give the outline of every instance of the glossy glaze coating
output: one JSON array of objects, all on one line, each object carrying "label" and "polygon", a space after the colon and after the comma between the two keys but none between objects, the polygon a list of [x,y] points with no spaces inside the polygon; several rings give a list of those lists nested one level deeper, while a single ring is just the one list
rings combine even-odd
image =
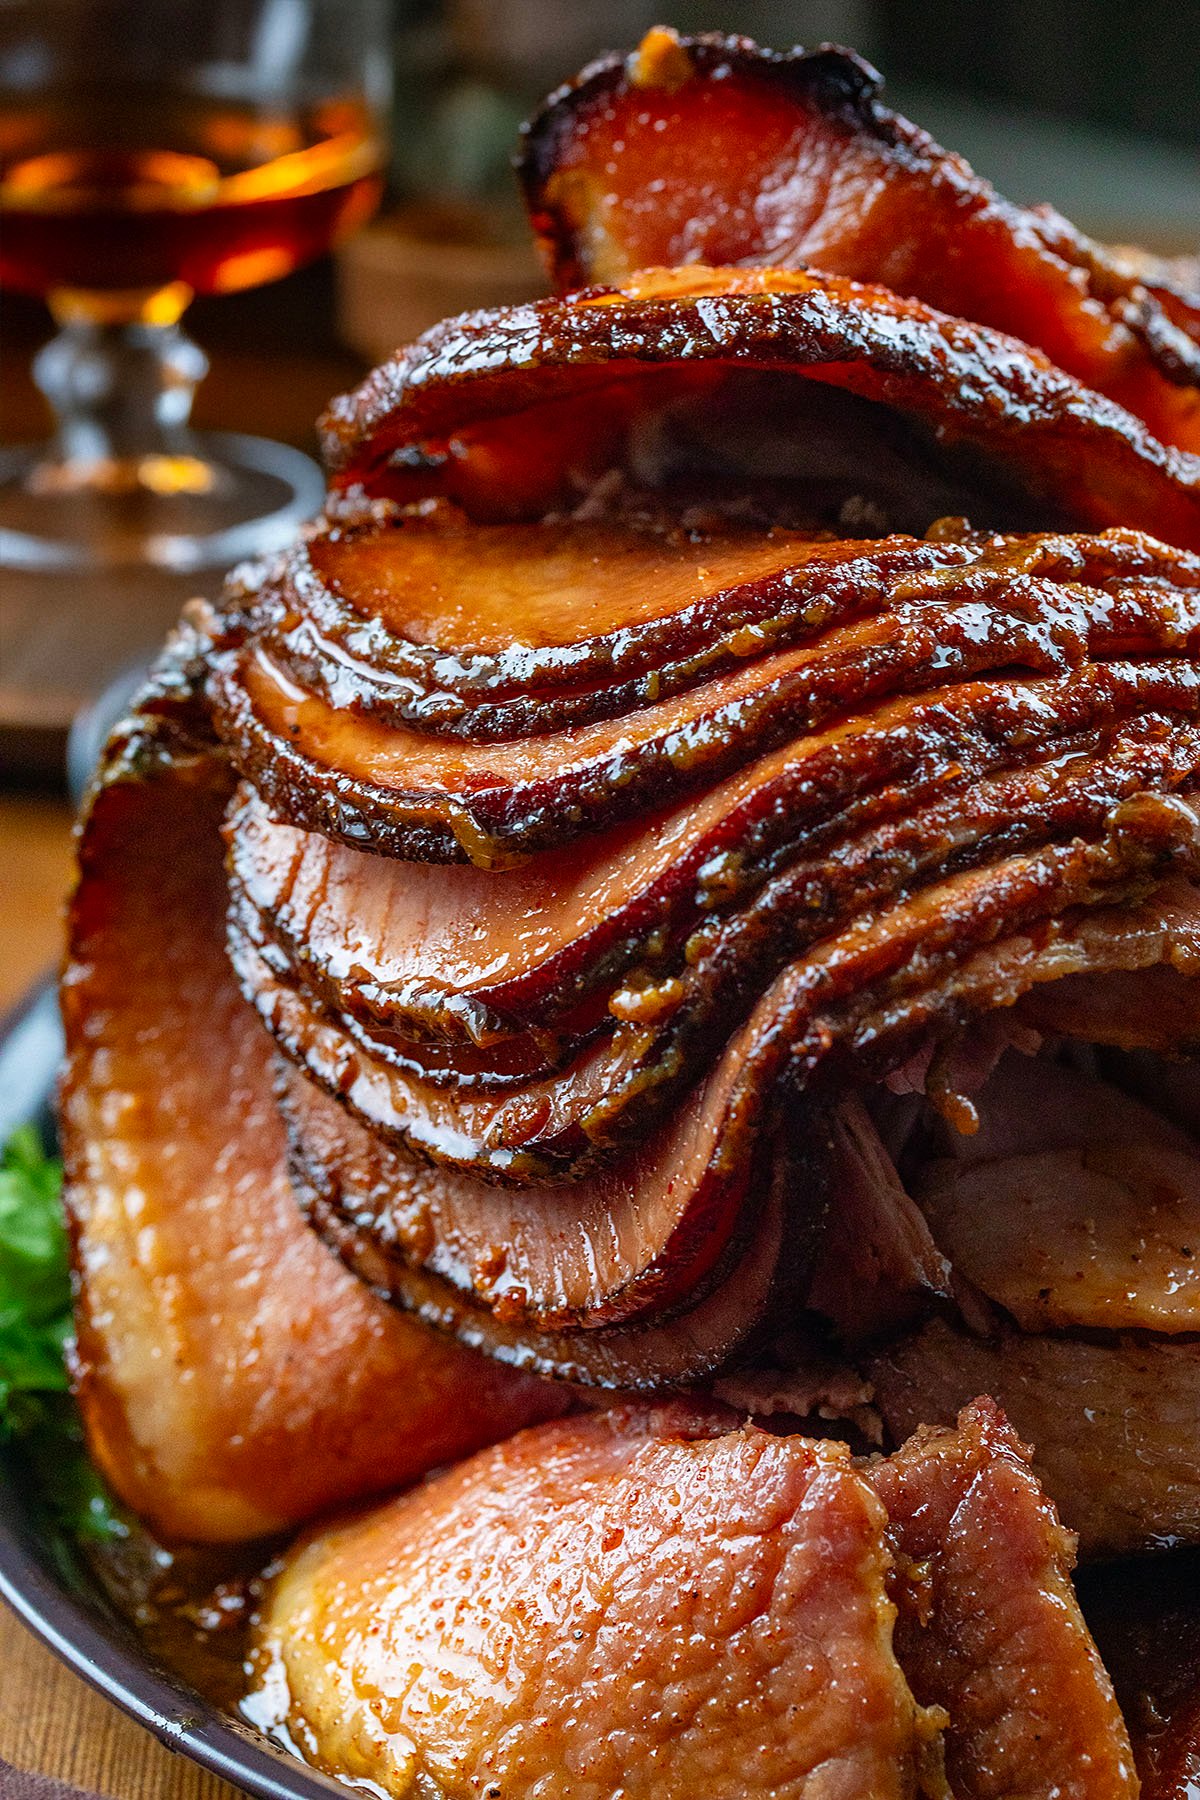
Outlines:
[{"label": "glossy glaze coating", "polygon": [[338,1267],[296,1214],[270,1080],[270,1044],[238,994],[223,949],[224,886],[218,826],[231,781],[194,698],[202,651],[194,637],[170,650],[131,719],[111,743],[84,820],[63,990],[67,1050],[59,1112],[78,1285],[76,1386],[92,1453],[117,1493],[165,1537],[222,1541],[272,1534],[362,1493],[382,1490],[563,1404],[563,1398],[442,1341],[383,1305]]},{"label": "glossy glaze coating", "polygon": [[[579,497],[569,472],[598,477],[623,461],[632,423],[669,405],[717,416],[737,412],[741,375],[768,372],[800,420],[811,381],[842,388],[895,414],[935,439],[934,460],[958,468],[964,486],[993,495],[985,523],[1137,526],[1185,547],[1200,548],[1200,461],[1160,442],[1135,415],[1071,377],[1021,340],[939,312],[884,288],[811,272],[696,268],[648,271],[619,287],[445,322],[374,371],[356,391],[334,402],[323,423],[323,446],[335,486],[407,500],[445,494],[482,519],[536,518]],[[779,385],[794,379],[795,399]]]},{"label": "glossy glaze coating", "polygon": [[405,1795],[425,1781],[450,1797],[492,1792],[580,1797],[710,1795],[903,1797],[944,1793],[943,1757],[964,1800],[1008,1792],[1119,1800],[1137,1793],[1127,1734],[1070,1588],[1071,1544],[1029,1474],[1020,1445],[986,1405],[964,1414],[957,1432],[926,1434],[897,1459],[857,1471],[841,1445],[771,1435],[683,1409],[617,1413],[524,1434],[409,1496],[307,1541],[289,1561],[266,1606],[260,1649],[267,1701],[317,1760]]},{"label": "glossy glaze coating", "polygon": [[805,266],[884,285],[946,311],[998,328],[1042,349],[1064,370],[1138,414],[1163,441],[1200,449],[1200,307],[1147,270],[1133,268],[1078,231],[1051,207],[1019,208],[1004,199],[964,161],[881,103],[879,75],[853,53],[833,48],[775,54],[743,38],[708,36],[667,41],[653,33],[641,51],[602,59],[548,99],[525,130],[519,169],[534,229],[555,285],[563,291],[595,281],[620,283],[639,268],[697,263]]},{"label": "glossy glaze coating", "polygon": [[730,669],[612,719],[497,743],[449,739],[332,706],[287,675],[275,651],[253,630],[219,654],[211,685],[219,728],[245,772],[278,812],[326,835],[401,856],[502,865],[523,853],[549,847],[712,782],[756,754],[849,715],[862,715],[889,695],[922,690],[998,668],[1024,667],[1039,674],[1157,650],[1170,658],[1163,672],[1185,710],[1200,603],[1196,561],[1144,540],[1051,538],[995,538],[965,571],[956,555],[934,571],[867,563],[869,611],[834,593],[822,609],[821,623],[793,649],[755,642]]}]

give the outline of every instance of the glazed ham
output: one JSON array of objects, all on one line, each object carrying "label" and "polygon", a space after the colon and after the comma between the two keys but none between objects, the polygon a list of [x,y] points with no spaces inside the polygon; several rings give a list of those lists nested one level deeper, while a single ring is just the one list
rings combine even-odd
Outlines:
[{"label": "glazed ham", "polygon": [[[709,423],[717,348],[753,365],[769,331],[812,368],[816,302],[844,357],[856,341],[894,443],[912,456],[914,413],[931,404],[940,448],[923,454],[948,490],[962,474],[945,410],[1014,462],[977,492],[1073,501],[1078,464],[1044,459],[1031,419],[1079,416],[1079,398],[1034,359],[992,366],[1004,395],[977,409],[940,374],[932,319],[902,308],[925,389],[895,374],[878,296],[798,276],[729,277],[706,271],[539,313],[547,342],[530,364],[524,314],[462,327],[490,335],[486,365],[436,333],[333,410],[330,441],[344,496],[294,553],[237,581],[208,627],[213,724],[242,782],[228,814],[230,965],[285,1059],[278,1081],[292,1179],[310,1224],[380,1295],[518,1369],[627,1392],[714,1381],[765,1358],[805,1310],[851,1359],[935,1314],[988,1330],[1035,1316],[978,1266],[980,1248],[878,1154],[838,1090],[873,1083],[997,1009],[1017,1008],[1030,1031],[1070,1033],[1094,982],[1173,983],[1154,1047],[1170,1052],[1191,1035],[1189,900],[1197,861],[1196,559],[1134,531],[1005,533],[944,519],[927,533],[850,541],[697,508],[695,477],[723,470],[768,511],[827,510],[829,493],[804,470],[785,498],[760,470],[786,462],[791,422],[779,403],[764,414],[756,464],[736,411]],[[1114,1226],[1090,1309],[1032,1302],[1042,1322],[1162,1324],[1144,1282],[1122,1303],[1133,1240]],[[556,513],[582,409],[561,404],[581,368],[611,497]],[[707,300],[734,308],[693,355],[667,327]],[[1033,1272],[1055,1296],[1075,1281],[1061,1256],[1066,1215]],[[498,609],[529,593],[529,643],[502,642]],[[1121,461],[1141,428],[1089,403]],[[502,524],[482,483],[551,514]],[[1145,465],[1182,501],[1185,461],[1156,451]]]},{"label": "glazed ham", "polygon": [[961,159],[880,102],[881,78],[862,58],[833,46],[778,55],[737,37],[682,37],[658,27],[631,56],[603,58],[550,98],[525,129],[519,170],[535,230],[550,273],[561,290],[594,281],[621,282],[639,268],[700,263],[806,266],[875,283],[1007,332],[1043,349],[1060,367],[1139,414],[1164,442],[1200,449],[1200,306],[1194,293],[1146,260],[1139,267],[1093,243],[1049,207],[1020,208],[1005,200]]},{"label": "glazed ham", "polygon": [[391,1504],[310,1539],[294,1553],[269,1598],[260,1635],[261,1714],[274,1710],[317,1761],[404,1796],[425,1780],[446,1795],[692,1796],[877,1796],[1034,1794],[1117,1800],[1138,1792],[1126,1730],[1070,1589],[1071,1548],[1004,1423],[986,1406],[965,1412],[957,1433],[927,1434],[895,1459],[856,1470],[844,1446],[767,1433],[682,1409],[616,1413],[528,1432]]},{"label": "glazed ham", "polygon": [[[263,1709],[320,1763],[396,1794],[876,1796],[1120,1800],[1137,1792],[1127,1734],[1071,1591],[1074,1532],[1089,1557],[1200,1543],[1200,1082],[1200,506],[1194,309],[1154,271],[1120,268],[1056,218],[1019,212],[876,100],[873,75],[843,51],[773,58],[742,42],[658,35],[552,100],[527,139],[523,176],[558,277],[610,284],[445,323],[390,359],[326,414],[327,509],[284,554],[235,572],[218,607],[199,604],[107,757],[86,816],[64,994],[69,1056],[61,1107],[78,1271],[78,1385],[90,1442],[120,1493],[167,1533],[229,1539],[267,1533],[399,1486],[399,1498],[313,1535],[290,1556],[263,1618]],[[702,182],[688,148],[702,120],[714,147]]]},{"label": "glazed ham", "polygon": [[239,995],[223,951],[224,882],[218,829],[230,779],[195,699],[196,643],[185,634],[166,656],[155,683],[108,748],[84,820],[62,995],[68,1054],[59,1101],[67,1200],[78,1284],[76,1384],[91,1451],[116,1492],[168,1539],[237,1540],[276,1532],[351,1498],[386,1489],[562,1406],[566,1398],[445,1342],[372,1298],[301,1225],[287,1177],[284,1136],[271,1091],[269,1041]]},{"label": "glazed ham", "polygon": [[[872,468],[885,444],[898,464],[875,504],[886,508],[896,484],[907,530],[969,507],[976,524],[1136,525],[1189,549],[1200,547],[1200,462],[1156,439],[1138,417],[1080,384],[1022,341],[942,314],[887,290],[813,272],[700,268],[650,270],[620,286],[503,311],[474,313],[435,327],[333,405],[321,425],[335,495],[368,494],[404,502],[449,497],[482,522],[536,518],[571,507],[614,467],[651,486],[706,474],[744,489],[747,480],[780,480],[812,518],[871,498]],[[824,427],[832,393],[841,396],[842,442],[866,439],[873,456],[830,485],[822,459],[804,456],[813,387]],[[784,441],[786,456],[763,458],[760,441],[767,433]],[[732,461],[727,439],[731,423],[742,461]]]},{"label": "glazed ham", "polygon": [[1133,1786],[1130,1753],[1122,1721],[1079,1613],[1069,1580],[1076,1548],[1029,1470],[1029,1454],[993,1404],[984,1400],[963,1410],[953,1430],[920,1430],[893,1457],[873,1463],[867,1471],[888,1512],[888,1542],[895,1558],[896,1652],[918,1700],[946,1711],[945,1770],[951,1792],[965,1800],[1005,1794],[1120,1794]]}]

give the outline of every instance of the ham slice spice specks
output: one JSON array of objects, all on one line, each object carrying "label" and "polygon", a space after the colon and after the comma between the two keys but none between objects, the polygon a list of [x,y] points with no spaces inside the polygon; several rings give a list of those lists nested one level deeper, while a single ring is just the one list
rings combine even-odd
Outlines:
[{"label": "ham slice spice specks", "polygon": [[320,1765],[398,1796],[860,1800],[1123,1800],[1186,1761],[1195,1694],[1171,1687],[1167,1737],[1138,1708],[1138,1645],[1120,1653],[1122,1713],[1074,1596],[1072,1562],[1200,1543],[1200,901],[1200,327],[1184,293],[1118,264],[1051,213],[1020,211],[879,101],[875,73],[842,50],[774,56],[744,41],[658,33],[554,95],[526,133],[520,172],[558,297],[447,322],[391,358],[326,414],[327,510],[283,556],[236,571],[218,608],[195,603],[99,770],[84,820],[62,1000],[69,1048],[60,1109],[78,1284],[77,1393],[94,1456],[119,1494],[166,1535],[227,1543],[306,1526],[263,1605],[253,1711]]}]

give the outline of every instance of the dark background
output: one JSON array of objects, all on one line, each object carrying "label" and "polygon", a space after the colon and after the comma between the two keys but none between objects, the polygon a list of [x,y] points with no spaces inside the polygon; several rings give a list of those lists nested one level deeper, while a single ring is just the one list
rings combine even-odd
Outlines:
[{"label": "dark background", "polygon": [[[883,67],[903,75],[960,89],[981,99],[1029,107],[1064,119],[1137,132],[1200,148],[1200,5],[1194,0],[1156,0],[1132,5],[1113,0],[987,0],[975,5],[958,0],[879,0],[867,9],[876,16],[877,50]],[[782,19],[788,7],[775,8]]]}]

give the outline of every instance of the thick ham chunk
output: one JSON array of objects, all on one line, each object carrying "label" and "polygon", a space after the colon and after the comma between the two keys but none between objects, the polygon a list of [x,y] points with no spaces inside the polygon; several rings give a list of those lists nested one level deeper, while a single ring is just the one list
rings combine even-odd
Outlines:
[{"label": "thick ham chunk", "polygon": [[680,1405],[613,1412],[534,1428],[377,1510],[312,1536],[293,1554],[269,1597],[259,1643],[258,1713],[288,1727],[316,1761],[398,1796],[423,1793],[532,1800],[890,1800],[1002,1800],[1132,1800],[1138,1789],[1122,1719],[1069,1585],[1072,1546],[997,1410],[985,1401],[965,1412],[957,1431],[921,1434],[899,1457],[857,1469],[843,1445],[769,1433]]},{"label": "thick ham chunk", "polygon": [[912,1795],[936,1725],[919,1710],[893,1653],[884,1508],[841,1446],[738,1430],[698,1436],[685,1416],[619,1413],[533,1430],[366,1516],[313,1537],[291,1560],[269,1604],[263,1640],[293,1724],[322,1763],[404,1796],[421,1776],[448,1795],[561,1800],[735,1800],[751,1794],[793,1800],[890,1800]]},{"label": "thick ham chunk", "polygon": [[1079,1800],[1137,1793],[1132,1754],[1120,1711],[1077,1605],[1070,1578],[1076,1545],[1030,1472],[1029,1457],[993,1403],[982,1400],[964,1410],[955,1430],[920,1430],[896,1455],[875,1465],[873,1479],[887,1509],[899,1577],[896,1651],[918,1699],[945,1707],[950,1723],[946,1736],[947,1774],[955,1800],[994,1800],[1017,1795]]}]

